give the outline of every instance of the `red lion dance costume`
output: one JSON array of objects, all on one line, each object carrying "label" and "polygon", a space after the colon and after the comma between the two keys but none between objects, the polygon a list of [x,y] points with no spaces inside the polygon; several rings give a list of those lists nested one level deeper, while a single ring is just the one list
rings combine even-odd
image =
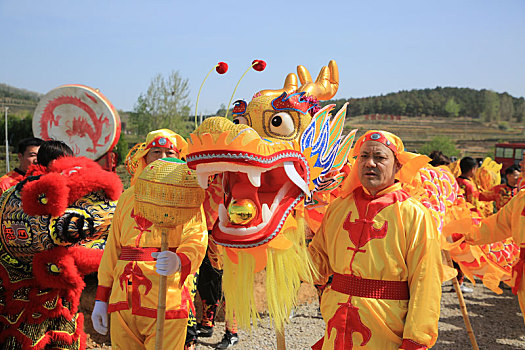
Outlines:
[{"label": "red lion dance costume", "polygon": [[83,244],[107,234],[118,198],[122,191],[122,185],[117,175],[105,171],[97,164],[89,159],[64,157],[56,160],[44,171],[38,171],[38,176],[30,176],[16,186],[6,191],[0,199],[2,217],[0,240],[0,349],[85,349],[85,334],[83,330],[83,315],[78,312],[79,299],[84,286],[83,275],[97,271],[103,250],[86,248]]}]

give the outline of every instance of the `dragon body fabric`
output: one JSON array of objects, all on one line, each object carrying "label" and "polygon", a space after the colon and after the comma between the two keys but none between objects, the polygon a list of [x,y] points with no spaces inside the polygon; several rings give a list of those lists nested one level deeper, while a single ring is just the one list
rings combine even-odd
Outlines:
[{"label": "dragon body fabric", "polygon": [[84,286],[83,275],[97,271],[103,250],[91,248],[93,241],[107,234],[118,197],[122,191],[122,184],[116,174],[103,171],[99,165],[86,158],[73,158],[65,157],[52,162],[49,168],[35,171],[17,186],[11,188],[0,197],[1,219],[0,248],[0,349],[42,349],[46,348],[85,349],[85,335],[83,331],[83,315],[77,312],[80,296]]},{"label": "dragon body fabric", "polygon": [[291,73],[287,76],[283,89],[259,91],[250,102],[237,101],[233,110],[234,121],[219,117],[207,118],[191,136],[187,159],[189,167],[196,169],[201,186],[215,192],[207,196],[213,203],[205,204],[205,211],[215,206],[218,216],[212,230],[212,241],[218,244],[224,271],[223,282],[227,317],[231,319],[234,315],[241,326],[248,327],[257,320],[253,289],[254,274],[266,268],[266,291],[269,313],[277,329],[282,329],[295,302],[296,295],[301,281],[311,281],[312,274],[305,243],[306,232],[317,227],[322,216],[323,205],[338,188],[348,167],[348,156],[356,130],[341,138],[346,112],[346,105],[332,116],[333,105],[320,108],[318,101],[331,99],[338,89],[338,70],[334,60],[327,67],[323,67],[315,83],[302,65],[296,69],[302,86],[298,86],[297,75]]},{"label": "dragon body fabric", "polygon": [[[474,246],[469,245],[465,242],[453,244],[448,247],[452,257],[459,265],[464,274],[475,284],[474,277],[480,278],[485,286],[498,294],[503,293],[499,286],[501,281],[513,287],[515,282],[512,277],[512,267],[519,261],[519,247],[511,237],[504,241]],[[479,224],[482,218],[492,215],[495,204],[491,201],[480,201],[476,199],[473,204],[467,203],[456,183],[453,192],[459,194],[453,207],[449,209],[444,225],[446,235],[457,232],[463,232],[463,226],[462,222]],[[474,181],[480,192],[488,192],[501,182],[500,171],[502,166],[487,157],[475,172]]]}]

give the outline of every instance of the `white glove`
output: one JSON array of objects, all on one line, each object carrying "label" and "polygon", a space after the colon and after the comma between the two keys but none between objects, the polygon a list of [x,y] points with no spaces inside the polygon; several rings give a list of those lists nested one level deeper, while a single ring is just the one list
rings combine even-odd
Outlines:
[{"label": "white glove", "polygon": [[164,251],[162,252],[155,252],[151,254],[153,258],[156,258],[156,272],[160,275],[167,276],[173,274],[181,269],[181,261],[178,255],[171,251]]},{"label": "white glove", "polygon": [[97,332],[103,335],[106,335],[108,331],[108,303],[102,301],[96,300],[91,316],[93,327]]}]

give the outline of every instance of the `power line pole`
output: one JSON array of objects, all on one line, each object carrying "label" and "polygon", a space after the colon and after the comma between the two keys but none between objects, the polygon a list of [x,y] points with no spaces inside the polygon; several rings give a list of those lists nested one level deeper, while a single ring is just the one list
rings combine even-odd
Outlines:
[{"label": "power line pole", "polygon": [[6,160],[6,168],[8,173],[10,171],[9,156],[9,152],[8,133],[8,111],[9,107],[5,107],[5,140]]}]

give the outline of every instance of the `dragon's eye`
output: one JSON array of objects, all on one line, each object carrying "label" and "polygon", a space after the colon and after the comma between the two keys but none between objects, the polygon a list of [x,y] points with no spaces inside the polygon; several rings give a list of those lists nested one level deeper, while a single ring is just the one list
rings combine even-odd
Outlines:
[{"label": "dragon's eye", "polygon": [[242,116],[238,116],[233,119],[233,123],[236,124],[242,124],[249,125],[248,120],[246,117],[241,115]]},{"label": "dragon's eye", "polygon": [[275,114],[270,118],[270,122],[269,129],[271,133],[276,134],[282,136],[290,136],[295,130],[294,120],[291,115],[285,112],[280,112]]}]

